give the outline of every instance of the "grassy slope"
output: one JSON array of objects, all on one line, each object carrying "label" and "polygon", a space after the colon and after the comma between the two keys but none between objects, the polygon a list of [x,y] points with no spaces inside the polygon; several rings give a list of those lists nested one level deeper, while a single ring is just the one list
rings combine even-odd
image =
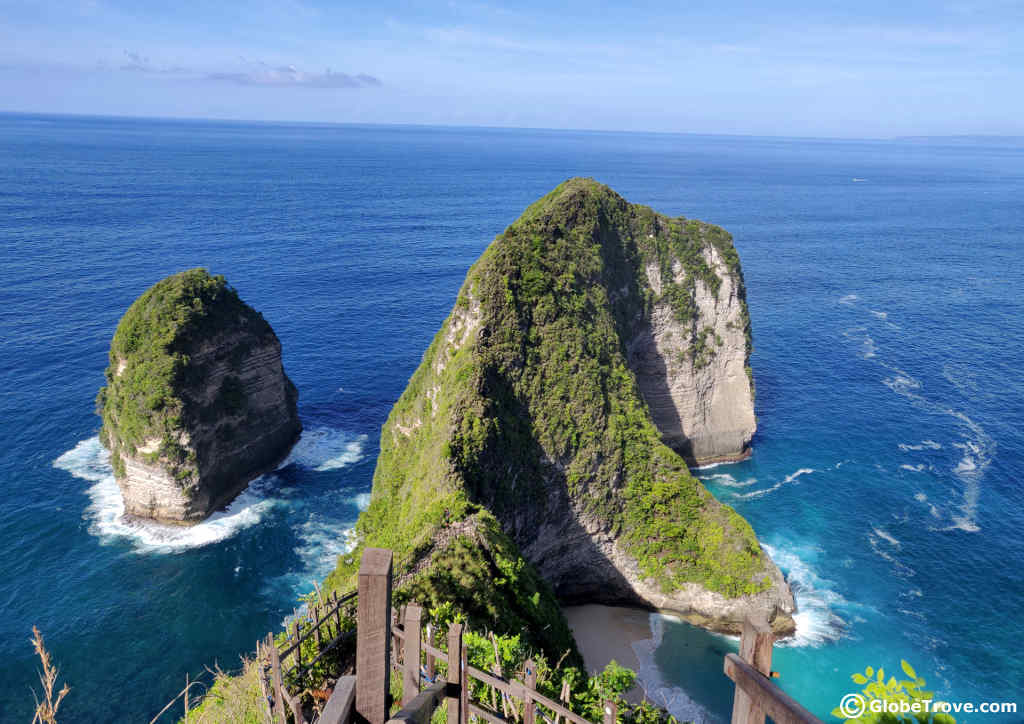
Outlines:
[{"label": "grassy slope", "polygon": [[[605,186],[574,178],[533,205],[487,249],[469,272],[451,316],[438,333],[384,427],[370,506],[357,523],[361,544],[393,548],[398,562],[417,559],[447,527],[477,513],[479,505],[500,518],[542,495],[553,474],[589,514],[601,517],[647,574],[669,591],[691,581],[731,597],[764,589],[764,557],[750,526],[729,507],[720,504],[690,475],[683,460],[661,442],[626,362],[623,342],[636,320],[654,300],[643,284],[645,263],[656,263],[667,271],[676,260],[688,270],[687,282],[666,284],[663,292],[681,321],[691,323],[696,339],[701,337],[693,301],[693,279],[700,278],[716,289],[720,281],[702,259],[701,248],[715,244],[743,289],[737,256],[728,234],[714,226],[657,215],[646,207],[630,205]],[[452,576],[473,579],[456,597],[465,610],[478,610],[477,599],[495,595],[495,565],[485,566],[470,541],[446,561]],[[506,558],[537,581],[525,595],[539,594],[544,607],[551,607],[550,593],[507,538],[502,542]],[[480,324],[465,345],[449,345],[448,336],[478,308]],[[328,586],[342,588],[352,584],[357,551],[328,578]],[[530,611],[514,590],[508,603],[522,621]],[[495,625],[494,616],[481,616],[483,625]],[[609,289],[633,292],[610,297]]]}]

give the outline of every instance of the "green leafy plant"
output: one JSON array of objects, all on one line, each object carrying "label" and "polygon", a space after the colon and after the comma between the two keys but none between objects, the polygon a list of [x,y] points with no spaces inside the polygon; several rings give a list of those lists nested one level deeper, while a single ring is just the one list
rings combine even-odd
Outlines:
[{"label": "green leafy plant", "polygon": [[849,724],[894,724],[898,722],[917,722],[921,724],[957,724],[950,714],[932,711],[935,703],[934,692],[925,690],[926,682],[907,661],[901,659],[901,669],[907,679],[898,679],[894,676],[886,677],[884,669],[869,666],[862,672],[851,674],[851,680],[862,688],[859,693],[860,700],[855,703],[862,705],[859,715],[850,717],[850,713],[858,713],[855,708],[844,711],[842,707],[835,708],[831,713]]}]

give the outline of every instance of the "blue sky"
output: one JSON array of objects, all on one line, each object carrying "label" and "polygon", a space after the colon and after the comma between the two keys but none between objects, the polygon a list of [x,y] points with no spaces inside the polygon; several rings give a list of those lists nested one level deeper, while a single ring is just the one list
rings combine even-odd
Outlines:
[{"label": "blue sky", "polygon": [[66,113],[273,120],[439,124],[843,137],[966,134],[1024,135],[1024,4],[1021,0],[904,0],[848,2],[776,0],[772,2],[516,2],[325,2],[321,0],[280,0],[242,5],[226,1],[0,0],[0,110]]}]

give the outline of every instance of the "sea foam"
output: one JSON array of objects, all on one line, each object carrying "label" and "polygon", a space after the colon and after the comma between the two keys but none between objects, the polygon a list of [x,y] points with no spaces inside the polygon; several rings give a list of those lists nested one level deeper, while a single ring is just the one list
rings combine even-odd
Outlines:
[{"label": "sea foam", "polygon": [[785,574],[797,602],[797,612],[794,616],[796,631],[795,636],[778,641],[779,646],[806,647],[818,647],[838,641],[843,637],[848,627],[846,620],[839,613],[840,609],[849,608],[850,604],[844,597],[833,589],[833,583],[821,577],[815,568],[797,552],[798,547],[762,544],[766,551]]},{"label": "sea foam", "polygon": [[800,476],[811,474],[818,472],[817,470],[809,468],[802,468],[790,474],[782,480],[777,482],[769,487],[745,493],[733,493],[734,497],[740,499],[751,499],[763,497],[777,490],[787,484],[795,482]]},{"label": "sea foam", "polygon": [[363,450],[367,439],[366,434],[354,435],[338,429],[320,426],[304,430],[301,437],[281,467],[294,464],[317,471],[337,470],[358,462],[364,458]]},{"label": "sea foam", "polygon": [[53,465],[93,484],[86,492],[91,501],[83,513],[83,518],[90,520],[89,531],[107,545],[119,540],[129,540],[138,552],[157,552],[170,553],[217,543],[258,522],[269,508],[277,503],[274,499],[266,497],[266,480],[258,477],[224,510],[216,513],[197,525],[185,526],[166,525],[125,516],[122,497],[109,462],[109,453],[100,443],[97,436],[80,442],[71,450],[58,457]]},{"label": "sea foam", "polygon": [[[125,515],[122,496],[113,474],[109,453],[95,436],[82,441],[56,459],[52,465],[92,484],[86,491],[90,501],[82,516],[90,521],[89,532],[99,538],[104,545],[128,540],[139,553],[173,553],[218,543],[259,522],[271,508],[287,503],[283,496],[286,490],[275,490],[273,474],[258,477],[223,510],[192,526],[166,525]],[[315,471],[337,470],[362,460],[366,435],[353,435],[337,429],[321,427],[305,431],[280,469],[294,463]],[[344,537],[351,522],[321,535],[314,531],[305,537],[312,543],[303,550],[304,558],[320,558],[313,546],[325,541]],[[351,502],[362,511],[370,498],[366,493],[354,496]]]}]

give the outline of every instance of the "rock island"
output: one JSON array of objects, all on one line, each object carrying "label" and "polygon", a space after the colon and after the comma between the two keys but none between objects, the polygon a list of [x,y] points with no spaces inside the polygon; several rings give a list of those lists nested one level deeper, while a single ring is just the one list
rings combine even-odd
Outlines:
[{"label": "rock island", "polygon": [[121,319],[111,344],[105,385],[97,396],[97,410],[102,418],[101,441],[110,451],[113,468],[128,515],[181,524],[195,524],[232,500],[254,478],[273,469],[287,454],[302,432],[297,412],[297,391],[282,368],[280,341],[262,315],[243,302],[223,276],[212,276],[204,269],[193,269],[162,279],[136,300]]}]

